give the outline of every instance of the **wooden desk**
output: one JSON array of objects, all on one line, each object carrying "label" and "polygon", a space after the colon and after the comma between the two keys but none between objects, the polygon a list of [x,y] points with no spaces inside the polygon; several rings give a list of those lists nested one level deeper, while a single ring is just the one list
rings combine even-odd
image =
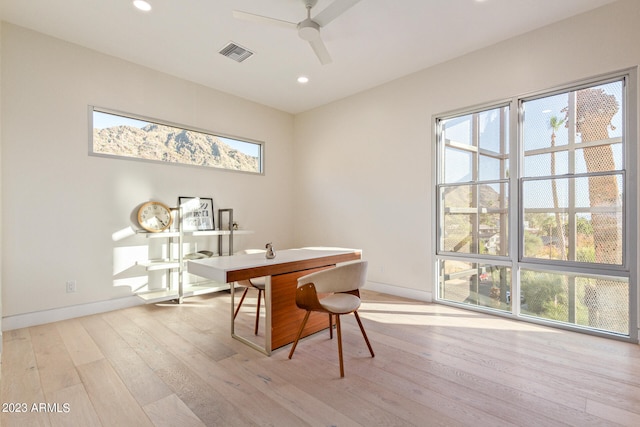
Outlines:
[{"label": "wooden desk", "polygon": [[[321,247],[283,250],[276,252],[276,258],[268,260],[263,253],[226,256],[197,260],[190,260],[187,265],[188,272],[223,283],[229,283],[231,291],[231,332],[233,337],[269,355],[273,350],[293,342],[305,312],[295,305],[295,295],[298,278],[316,271],[332,267],[339,263],[361,259],[361,251],[356,249],[330,248]],[[235,304],[235,289],[234,282],[261,276],[267,276],[264,299],[266,311],[265,341],[264,348],[244,337],[236,335],[233,315]],[[313,312],[303,332],[304,337],[328,327],[328,316]]]}]

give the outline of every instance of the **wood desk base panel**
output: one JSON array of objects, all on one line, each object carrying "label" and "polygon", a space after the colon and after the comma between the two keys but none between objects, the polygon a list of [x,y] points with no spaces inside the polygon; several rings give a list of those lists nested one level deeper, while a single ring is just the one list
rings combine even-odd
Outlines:
[{"label": "wood desk base panel", "polygon": [[[296,306],[295,299],[298,278],[308,274],[328,268],[332,268],[332,266],[328,266],[279,275],[271,276],[272,312],[272,332],[271,341],[273,350],[291,343],[295,340],[297,332],[306,312]],[[322,313],[312,312],[302,335],[304,337],[328,328],[329,324],[329,315]]]}]

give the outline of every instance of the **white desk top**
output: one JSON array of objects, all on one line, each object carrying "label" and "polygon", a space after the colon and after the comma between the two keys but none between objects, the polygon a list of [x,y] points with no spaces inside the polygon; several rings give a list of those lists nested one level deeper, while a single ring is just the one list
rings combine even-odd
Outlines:
[{"label": "white desk top", "polygon": [[242,254],[231,256],[224,256],[188,261],[187,272],[211,279],[221,283],[227,283],[252,277],[257,277],[282,273],[286,271],[293,271],[305,262],[310,264],[326,262],[329,264],[346,261],[360,259],[362,250],[356,249],[321,247],[280,250],[276,251],[275,259],[266,259],[264,253]]}]

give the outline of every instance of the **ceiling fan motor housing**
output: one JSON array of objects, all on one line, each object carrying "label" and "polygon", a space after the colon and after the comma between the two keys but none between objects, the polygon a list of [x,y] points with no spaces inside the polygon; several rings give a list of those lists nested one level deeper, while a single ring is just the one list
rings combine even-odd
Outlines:
[{"label": "ceiling fan motor housing", "polygon": [[320,26],[315,22],[308,18],[298,24],[298,33],[300,38],[307,41],[317,40],[320,36]]}]

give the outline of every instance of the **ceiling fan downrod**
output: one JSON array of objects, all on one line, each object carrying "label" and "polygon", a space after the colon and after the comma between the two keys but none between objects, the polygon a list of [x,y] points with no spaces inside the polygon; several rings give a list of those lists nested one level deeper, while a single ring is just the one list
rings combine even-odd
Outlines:
[{"label": "ceiling fan downrod", "polygon": [[305,0],[305,3],[307,11],[307,18],[298,24],[298,34],[301,39],[308,41],[317,40],[320,36],[320,26],[316,22],[311,19],[311,11],[312,7],[316,4],[317,0]]}]

